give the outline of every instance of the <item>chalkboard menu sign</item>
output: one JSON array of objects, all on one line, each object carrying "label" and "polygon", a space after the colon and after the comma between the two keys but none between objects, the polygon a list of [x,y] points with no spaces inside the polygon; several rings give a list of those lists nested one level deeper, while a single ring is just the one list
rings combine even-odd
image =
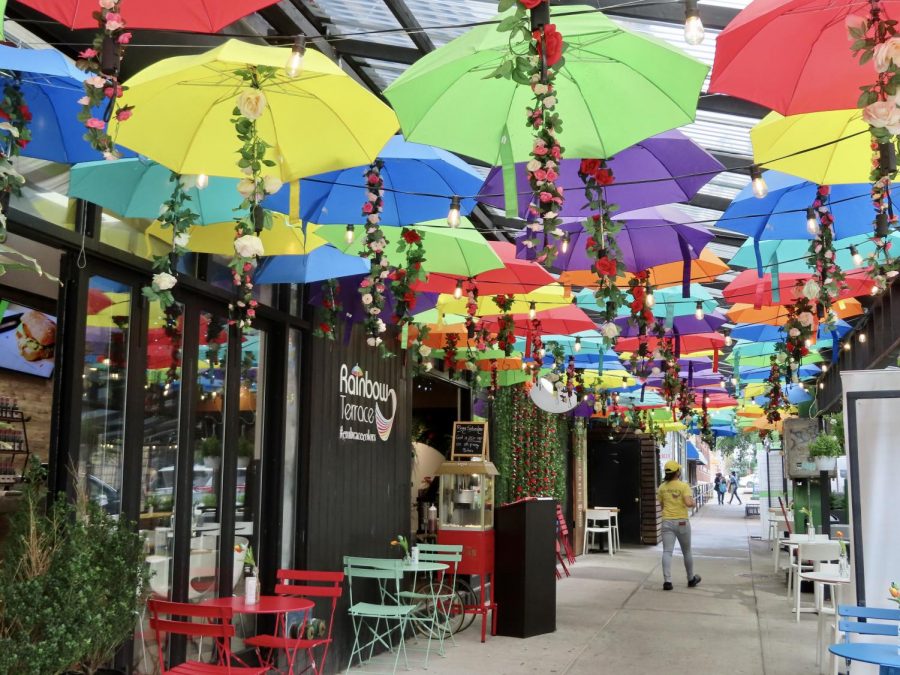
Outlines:
[{"label": "chalkboard menu sign", "polygon": [[475,457],[484,458],[487,450],[487,422],[454,422],[451,453],[451,460],[464,459]]}]

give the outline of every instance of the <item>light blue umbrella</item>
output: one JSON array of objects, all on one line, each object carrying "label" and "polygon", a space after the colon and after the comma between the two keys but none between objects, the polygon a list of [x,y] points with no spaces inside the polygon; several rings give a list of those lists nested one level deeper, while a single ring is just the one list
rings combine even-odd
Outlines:
[{"label": "light blue umbrella", "polygon": [[317,248],[305,255],[289,256],[275,256],[264,258],[255,275],[255,283],[262,284],[287,283],[307,283],[342,277],[364,274],[370,270],[369,260],[356,256],[346,255],[328,244]]},{"label": "light blue umbrella", "polygon": [[[790,383],[784,386],[783,391],[789,403],[796,405],[810,401],[813,398],[806,389],[798,384]],[[758,405],[763,406],[768,403],[769,397],[765,395],[761,395],[754,398],[754,402]]]},{"label": "light blue umbrella", "polygon": [[[705,313],[714,312],[718,307],[718,303],[706,288],[699,284],[690,284],[688,297],[684,296],[681,285],[655,289],[653,293],[654,299],[652,310],[656,317],[665,319],[693,315],[696,310],[697,302],[700,302]],[[606,309],[599,307],[593,290],[585,287],[575,295],[577,305],[585,310],[598,312]],[[626,317],[630,315],[630,309],[626,306],[619,309],[618,317]]]},{"label": "light blue umbrella", "polygon": [[[739,368],[740,378],[741,382],[745,383],[750,382],[761,382],[767,380],[770,374],[770,367],[757,367]],[[816,365],[803,365],[799,368],[798,375],[799,379],[803,380],[816,377],[821,372],[821,368]]]},{"label": "light blue umbrella", "polygon": [[[76,68],[72,62],[55,49],[24,49],[0,45],[0,87],[4,87],[10,78],[19,78],[24,99],[32,114],[31,122],[32,140],[22,152],[23,156],[68,164],[99,159],[101,155],[83,139],[86,127],[76,118],[82,107],[77,102],[84,93],[82,83],[89,75]],[[103,117],[103,111],[99,108],[94,111],[95,117]]]},{"label": "light blue umbrella", "polygon": [[[446,217],[450,207],[450,196],[475,196],[484,181],[481,175],[456,156],[439,148],[405,141],[401,136],[394,136],[378,155],[384,164],[381,173],[385,188],[381,224],[392,226],[410,225]],[[319,224],[365,224],[365,218],[360,210],[368,195],[363,181],[366,167],[354,167],[305,178],[300,183],[300,215],[302,220]],[[284,213],[288,212],[289,196],[286,191],[265,199],[264,206]],[[466,215],[475,207],[475,199],[462,199],[460,211]]]},{"label": "light blue umbrella", "polygon": [[[808,250],[810,242],[806,239],[771,239],[758,242],[748,239],[740,246],[735,254],[729,261],[729,265],[734,268],[760,268],[769,273],[809,273],[810,269],[807,264]],[[833,241],[836,251],[836,263],[842,270],[851,270],[858,266],[854,260],[851,247],[865,259],[876,250],[871,233],[867,233]],[[900,235],[892,233],[888,238],[896,247],[900,239]]]},{"label": "light blue umbrella", "polygon": [[[783,330],[783,326],[776,326],[765,324],[739,324],[730,330],[733,339],[757,343],[770,342],[779,342],[785,340],[786,336]],[[846,321],[838,319],[833,330],[838,340],[853,329]],[[826,340],[833,339],[832,330],[823,324],[818,327],[816,348],[820,347],[818,340]]]}]

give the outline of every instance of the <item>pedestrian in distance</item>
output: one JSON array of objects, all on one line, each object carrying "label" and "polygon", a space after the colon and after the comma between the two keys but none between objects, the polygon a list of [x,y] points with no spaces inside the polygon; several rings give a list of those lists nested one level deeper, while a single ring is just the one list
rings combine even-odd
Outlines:
[{"label": "pedestrian in distance", "polygon": [[720,505],[724,505],[724,498],[728,488],[728,481],[726,477],[722,476],[718,486],[718,502]]},{"label": "pedestrian in distance", "polygon": [[658,491],[658,500],[662,507],[662,529],[663,549],[662,564],[664,580],[663,590],[673,590],[671,571],[671,565],[676,539],[682,552],[689,587],[696,587],[700,582],[702,577],[694,574],[691,547],[691,533],[688,509],[695,504],[691,488],[688,484],[680,480],[682,467],[674,460],[669,460],[664,466],[664,481]]},{"label": "pedestrian in distance", "polygon": [[722,481],[722,477],[721,473],[716,473],[714,481],[714,491],[716,495],[717,500],[719,504],[722,504],[723,498],[719,490]]},{"label": "pedestrian in distance", "polygon": [[739,483],[735,471],[732,471],[730,477],[729,481],[731,490],[731,497],[729,501],[730,505],[733,501],[736,496],[740,505],[742,501],[738,493]]}]

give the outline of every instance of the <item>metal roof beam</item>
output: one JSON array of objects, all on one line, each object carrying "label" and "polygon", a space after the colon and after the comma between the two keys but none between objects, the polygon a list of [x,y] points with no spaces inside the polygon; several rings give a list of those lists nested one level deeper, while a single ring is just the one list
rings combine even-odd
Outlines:
[{"label": "metal roof beam", "polygon": [[422,28],[416,17],[409,9],[404,0],[383,0],[386,6],[394,16],[402,27],[406,30],[408,36],[416,46],[421,53],[425,54],[435,50],[435,46],[430,37]]}]

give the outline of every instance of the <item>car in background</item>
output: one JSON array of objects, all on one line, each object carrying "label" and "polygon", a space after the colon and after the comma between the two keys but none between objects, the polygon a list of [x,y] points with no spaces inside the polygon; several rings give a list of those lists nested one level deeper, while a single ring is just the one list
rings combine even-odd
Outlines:
[{"label": "car in background", "polygon": [[[195,507],[202,504],[205,500],[206,496],[215,494],[214,482],[215,472],[213,468],[200,464],[195,464],[193,468],[192,491],[192,503]],[[170,504],[174,494],[175,478],[175,466],[167,466],[158,469],[150,485],[148,496],[152,496],[159,500],[168,500]],[[246,486],[246,467],[238,467],[237,485],[238,503],[242,501]]]}]

